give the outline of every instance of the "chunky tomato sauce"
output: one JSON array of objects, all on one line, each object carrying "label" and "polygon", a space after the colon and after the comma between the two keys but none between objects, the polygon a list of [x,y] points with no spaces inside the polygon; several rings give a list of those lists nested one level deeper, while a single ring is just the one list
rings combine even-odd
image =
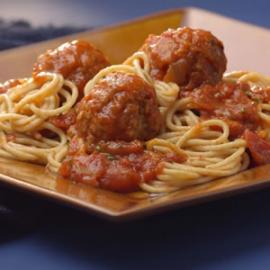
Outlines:
[{"label": "chunky tomato sauce", "polygon": [[[159,152],[148,151],[144,150],[143,144],[139,141],[125,142],[119,141],[106,142],[102,141],[99,143],[89,147],[96,149],[89,154],[81,152],[82,153],[70,153],[67,159],[61,164],[60,173],[63,177],[67,177],[75,181],[84,183],[110,190],[120,192],[131,192],[139,189],[139,184],[143,182],[148,182],[155,179],[158,174],[162,172],[165,161],[184,162],[187,157],[176,155],[171,153],[167,154],[163,154]],[[75,142],[73,142],[73,146],[71,147],[71,151],[86,150],[78,146],[74,146]]]},{"label": "chunky tomato sauce", "polygon": [[269,164],[270,162],[270,142],[262,138],[257,134],[249,130],[245,130],[244,134],[243,136],[247,143],[247,146],[249,150],[253,160],[254,161],[256,165],[260,165]]},{"label": "chunky tomato sauce", "polygon": [[65,114],[62,114],[58,116],[51,117],[49,120],[52,124],[61,129],[65,131],[67,131],[74,123],[75,125],[76,119],[76,114],[75,109],[72,108],[72,109]]},{"label": "chunky tomato sauce", "polygon": [[[260,165],[270,163],[270,142],[265,139],[264,126],[258,112],[259,112],[258,107],[261,103],[270,103],[270,88],[263,89],[258,87],[256,88],[252,88],[248,85],[244,83],[237,84],[222,82],[214,86],[210,85],[205,85],[188,94],[192,99],[192,108],[198,111],[201,117],[205,119],[214,118],[218,118],[222,119],[228,123],[230,130],[230,137],[233,139],[239,137],[243,137],[246,141],[251,157],[255,164]],[[183,95],[187,95],[186,91]]]},{"label": "chunky tomato sauce", "polygon": [[[219,118],[225,120],[229,124],[230,130],[230,134],[232,138],[239,137],[242,135],[245,129],[256,130],[261,127],[262,123],[258,113],[258,102],[261,102],[263,97],[259,99],[259,95],[252,92],[249,86],[245,84],[238,84],[222,82],[214,86],[210,85],[205,85],[193,91],[190,95],[192,99],[192,108],[198,110],[201,117],[206,119],[211,118]],[[262,96],[262,91],[260,95]]]}]

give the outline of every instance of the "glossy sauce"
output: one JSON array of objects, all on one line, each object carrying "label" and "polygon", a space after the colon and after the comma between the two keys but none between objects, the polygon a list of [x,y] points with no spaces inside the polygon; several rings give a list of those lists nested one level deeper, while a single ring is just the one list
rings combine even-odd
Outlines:
[{"label": "glossy sauce", "polygon": [[201,117],[206,119],[211,118],[220,118],[229,124],[230,132],[230,137],[233,139],[239,137],[243,137],[247,143],[247,147],[252,158],[252,162],[258,165],[270,164],[270,142],[265,139],[262,120],[260,118],[258,112],[258,105],[262,103],[270,103],[270,89],[268,88],[263,89],[258,87],[252,88],[247,84],[243,83],[228,83],[222,82],[215,86],[205,85],[198,89],[195,89],[190,95],[193,101],[192,108],[198,110]]},{"label": "glossy sauce", "polygon": [[71,126],[75,124],[76,120],[76,113],[74,108],[71,108],[66,114],[62,114],[58,116],[51,117],[49,120],[52,124],[58,128],[63,129],[61,130],[67,131]]},{"label": "glossy sauce", "polygon": [[163,154],[159,152],[148,151],[144,150],[143,144],[139,141],[127,142],[116,141],[114,142],[101,142],[95,145],[95,150],[90,154],[83,153],[69,154],[67,159],[61,164],[60,173],[63,177],[69,178],[75,181],[89,184],[95,187],[99,187],[113,191],[120,192],[132,192],[139,189],[139,184],[143,182],[148,182],[155,179],[158,174],[162,172],[165,161],[172,162],[172,161],[181,163],[185,161],[186,157],[173,154]]},{"label": "glossy sauce", "polygon": [[192,108],[198,110],[201,117],[205,119],[214,118],[219,118],[224,120],[229,124],[230,130],[230,136],[233,138],[240,137],[247,128],[254,131],[258,130],[262,126],[262,122],[258,114],[258,102],[261,102],[268,97],[267,95],[260,93],[261,98],[259,99],[259,94],[253,93],[249,86],[245,84],[226,83],[222,82],[215,86],[209,85],[205,85],[193,91],[190,95],[192,99]]},{"label": "glossy sauce", "polygon": [[257,134],[256,133],[249,130],[245,130],[243,137],[246,141],[247,143],[247,147],[249,150],[253,160],[254,161],[256,165],[262,165],[269,164],[270,162],[270,142],[262,138]]}]

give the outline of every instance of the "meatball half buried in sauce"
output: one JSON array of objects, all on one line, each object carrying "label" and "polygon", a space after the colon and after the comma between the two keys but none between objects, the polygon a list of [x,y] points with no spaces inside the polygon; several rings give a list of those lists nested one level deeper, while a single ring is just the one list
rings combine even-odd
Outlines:
[{"label": "meatball half buried in sauce", "polygon": [[33,68],[33,77],[37,78],[39,73],[43,71],[58,73],[62,74],[64,78],[73,82],[78,87],[79,95],[79,99],[83,97],[83,90],[86,83],[91,79],[102,69],[110,65],[110,64],[102,52],[97,49],[92,45],[86,41],[80,40],[74,40],[74,41],[65,43],[53,50],[49,50],[39,56]]},{"label": "meatball half buried in sauce", "polygon": [[199,86],[203,83],[215,84],[221,80],[226,68],[227,61],[224,52],[224,48],[222,42],[209,32],[204,30],[187,28],[189,27],[183,27],[185,28],[171,29],[164,32],[160,35],[150,35],[140,49],[148,55],[150,62],[150,74],[154,79],[167,81],[168,82],[174,82],[183,87],[184,90],[191,90]]},{"label": "meatball half buried in sauce", "polygon": [[67,157],[63,162],[60,168],[60,175],[65,178],[110,190],[120,192],[131,192],[139,189],[140,183],[154,180],[161,172],[166,161],[182,162],[187,158],[184,156],[180,156],[173,153],[164,153],[145,150],[144,145],[144,141],[152,138],[158,135],[161,129],[163,121],[159,109],[154,88],[148,84],[137,75],[119,72],[115,72],[109,74],[101,80],[93,87],[88,95],[83,98],[76,109],[77,116],[76,123],[70,131],[72,137]]}]

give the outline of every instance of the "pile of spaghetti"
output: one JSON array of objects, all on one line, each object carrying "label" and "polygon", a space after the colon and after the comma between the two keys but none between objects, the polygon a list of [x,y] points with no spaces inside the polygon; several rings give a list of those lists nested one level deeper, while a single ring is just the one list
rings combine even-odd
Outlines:
[{"label": "pile of spaghetti", "polygon": [[[0,153],[1,157],[10,158],[42,164],[47,164],[49,169],[56,172],[67,152],[68,142],[65,132],[58,128],[48,121],[49,118],[67,112],[76,102],[78,95],[77,87],[72,82],[65,80],[62,75],[54,73],[40,73],[40,78],[44,79],[41,85],[34,81],[32,78],[19,80],[19,85],[9,88],[6,93],[0,94],[0,140],[1,144]],[[49,134],[52,136],[47,136]]]},{"label": "pile of spaghetti", "polygon": [[[111,66],[102,53],[84,41],[76,41],[65,44],[53,51],[49,51],[39,57],[35,65],[33,78],[9,81],[0,87],[0,157],[9,158],[46,165],[51,172],[59,172],[62,176],[72,180],[119,192],[130,192],[140,189],[152,193],[164,193],[237,173],[255,165],[270,163],[270,78],[254,72],[235,72],[224,74],[226,67],[226,59],[221,42],[208,31],[186,28],[181,28],[174,30],[170,29],[159,36],[150,35],[142,47],[122,64]],[[59,65],[59,61],[65,65]]]}]

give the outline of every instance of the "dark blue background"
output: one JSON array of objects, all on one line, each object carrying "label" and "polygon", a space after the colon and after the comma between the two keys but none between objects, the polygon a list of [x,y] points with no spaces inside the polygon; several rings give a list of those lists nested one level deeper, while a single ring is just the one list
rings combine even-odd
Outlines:
[{"label": "dark blue background", "polygon": [[[14,206],[21,205],[20,212],[25,218],[16,217],[8,223],[0,218],[0,269],[6,270],[13,269],[66,269],[99,269],[208,269],[270,269],[270,190],[261,191],[174,211],[160,215],[126,223],[111,223],[83,213],[35,198],[1,187],[5,192],[8,203],[13,202]],[[30,10],[31,5],[35,7],[36,17],[26,16],[35,24],[39,23],[36,18],[40,16],[40,22],[45,23],[47,14],[59,14],[63,17],[55,18],[55,24],[71,24],[95,26],[105,24],[113,23],[163,9],[185,6],[197,6],[226,15],[263,26],[270,27],[270,20],[269,16],[270,2],[265,0],[249,1],[149,1],[145,0],[127,1],[70,1],[21,1],[25,5],[16,10],[19,1],[0,1],[0,16],[9,16],[8,12],[3,15],[3,10],[10,10],[8,6],[13,6],[15,11],[10,16],[19,15],[26,17],[23,9]],[[65,16],[66,12],[74,15],[74,17]],[[48,3],[48,11],[43,10]],[[56,11],[51,10],[55,5]],[[30,213],[32,218],[26,216]]]}]

